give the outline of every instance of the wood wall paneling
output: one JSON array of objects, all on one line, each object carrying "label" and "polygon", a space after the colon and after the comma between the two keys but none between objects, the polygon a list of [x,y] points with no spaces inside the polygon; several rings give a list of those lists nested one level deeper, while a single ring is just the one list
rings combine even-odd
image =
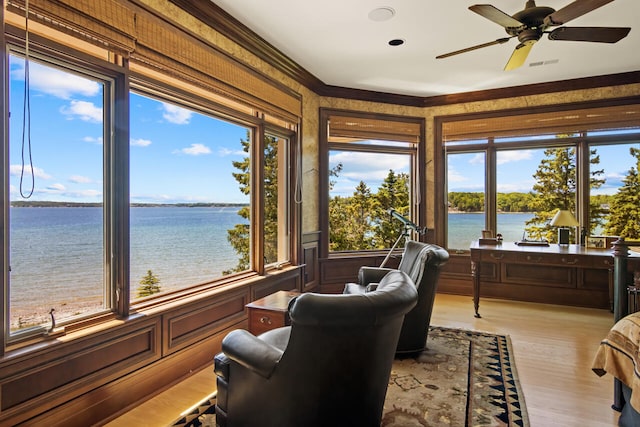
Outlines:
[{"label": "wood wall paneling", "polygon": [[163,314],[164,330],[163,345],[164,343],[163,354],[165,355],[179,350],[202,339],[207,334],[213,334],[224,328],[230,323],[237,323],[246,318],[245,305],[250,302],[248,290],[244,289],[240,292],[234,293],[223,297],[206,299],[195,304],[191,304],[174,311]]},{"label": "wood wall paneling", "polygon": [[[112,380],[135,371],[160,359],[160,318],[151,318],[140,321],[136,320],[125,326],[69,343],[55,343],[53,348],[29,357],[26,363],[9,363],[0,367],[0,420],[11,418],[15,420],[24,420],[34,415],[54,408]],[[18,366],[22,369],[15,371],[11,370]]]}]

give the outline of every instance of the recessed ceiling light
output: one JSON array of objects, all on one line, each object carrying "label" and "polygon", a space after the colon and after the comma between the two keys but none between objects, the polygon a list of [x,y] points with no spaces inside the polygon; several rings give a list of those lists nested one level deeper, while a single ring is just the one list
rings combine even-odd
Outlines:
[{"label": "recessed ceiling light", "polygon": [[390,7],[380,7],[373,10],[369,12],[368,17],[373,21],[379,22],[388,20],[392,18],[395,14],[395,10]]},{"label": "recessed ceiling light", "polygon": [[399,46],[405,43],[406,42],[402,39],[393,39],[388,42],[388,44],[391,46]]}]

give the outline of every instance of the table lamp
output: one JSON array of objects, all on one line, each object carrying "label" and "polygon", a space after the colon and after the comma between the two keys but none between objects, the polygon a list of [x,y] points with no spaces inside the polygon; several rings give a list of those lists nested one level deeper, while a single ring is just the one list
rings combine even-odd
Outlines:
[{"label": "table lamp", "polygon": [[555,226],[560,227],[558,230],[558,245],[568,245],[570,232],[569,227],[579,226],[579,223],[573,215],[569,210],[558,210],[558,211],[553,218],[550,223],[551,226]]}]

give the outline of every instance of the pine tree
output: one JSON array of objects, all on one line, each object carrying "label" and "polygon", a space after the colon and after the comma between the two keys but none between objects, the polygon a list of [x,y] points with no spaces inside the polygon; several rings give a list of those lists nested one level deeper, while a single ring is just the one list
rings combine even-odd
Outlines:
[{"label": "pine tree", "polygon": [[[535,216],[526,222],[526,230],[529,235],[537,239],[546,239],[552,242],[557,241],[557,234],[555,228],[549,225],[554,214],[559,210],[568,210],[575,213],[576,209],[576,161],[574,148],[551,148],[544,151],[545,156],[534,175],[536,182],[533,187],[533,198],[532,205],[535,210]],[[601,221],[601,212],[598,205],[590,203],[590,218],[589,231]],[[599,177],[604,173],[600,170],[590,170],[590,189],[599,188],[605,181]],[[599,164],[599,157],[594,149],[590,151],[590,165]],[[577,240],[573,228],[571,232],[573,242]]]},{"label": "pine tree", "polygon": [[146,275],[141,279],[139,283],[140,285],[137,290],[137,297],[140,298],[152,295],[161,292],[160,281],[158,277],[153,274],[152,270],[148,270]]},{"label": "pine tree", "polygon": [[[249,246],[250,228],[248,223],[236,224],[233,229],[227,230],[227,239],[236,252],[240,257],[237,265],[234,268],[221,272],[225,275],[246,270],[250,267],[250,255]],[[233,173],[234,179],[238,182],[240,191],[246,195],[250,195],[250,165],[249,150],[250,146],[249,141],[249,132],[247,132],[247,140],[240,140],[244,152],[248,154],[240,161],[233,161],[232,165],[240,171]],[[238,215],[242,218],[248,221],[250,217],[250,211],[249,207],[243,207],[238,211]]]},{"label": "pine tree", "polygon": [[388,209],[394,209],[403,215],[407,215],[410,213],[408,184],[409,176],[405,173],[395,174],[393,170],[389,170],[388,174],[378,190],[375,196],[376,203],[374,212],[375,232],[375,239],[374,246],[381,249],[392,247],[398,236],[399,232],[403,230],[403,225],[389,216]]},{"label": "pine tree", "polygon": [[610,235],[624,237],[630,239],[640,239],[640,149],[631,147],[630,154],[636,158],[636,166],[630,168],[626,176],[623,180],[623,185],[611,199],[608,220],[605,227],[605,234]]},{"label": "pine tree", "polygon": [[356,187],[350,202],[346,208],[348,215],[346,226],[348,231],[349,250],[373,249],[373,243],[374,237],[372,227],[372,213],[375,201],[372,196],[370,188],[362,180]]}]

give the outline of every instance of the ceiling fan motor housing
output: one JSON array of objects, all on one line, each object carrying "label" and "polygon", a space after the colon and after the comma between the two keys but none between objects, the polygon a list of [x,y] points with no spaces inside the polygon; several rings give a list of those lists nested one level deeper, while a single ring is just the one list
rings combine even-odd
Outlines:
[{"label": "ceiling fan motor housing", "polygon": [[[524,24],[524,27],[516,28],[506,28],[507,33],[513,36],[517,36],[521,42],[532,39],[532,32],[534,32],[537,36],[536,40],[538,40],[546,27],[544,22],[544,18],[555,12],[555,9],[543,6],[537,7],[533,1],[529,1],[525,9],[513,15],[512,18]],[[524,35],[524,39],[520,37],[524,33],[528,33]]]}]

